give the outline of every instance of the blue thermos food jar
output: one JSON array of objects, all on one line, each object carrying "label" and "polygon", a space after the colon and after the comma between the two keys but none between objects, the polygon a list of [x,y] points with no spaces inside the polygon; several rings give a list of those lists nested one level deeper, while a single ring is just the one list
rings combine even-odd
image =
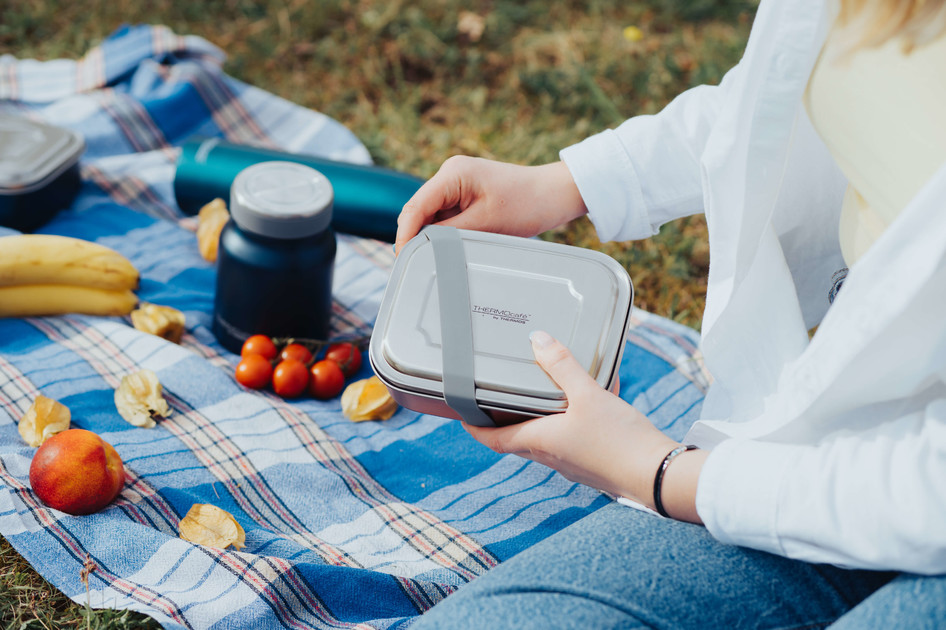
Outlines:
[{"label": "blue thermos food jar", "polygon": [[216,288],[212,329],[219,342],[230,351],[239,353],[243,343],[251,334],[262,334],[277,337],[327,339],[330,331],[332,304],[332,279],[336,249],[335,233],[331,226],[334,194],[328,179],[313,168],[296,163],[272,161],[259,163],[242,170],[233,181],[230,197],[231,218],[221,233],[218,254]]}]

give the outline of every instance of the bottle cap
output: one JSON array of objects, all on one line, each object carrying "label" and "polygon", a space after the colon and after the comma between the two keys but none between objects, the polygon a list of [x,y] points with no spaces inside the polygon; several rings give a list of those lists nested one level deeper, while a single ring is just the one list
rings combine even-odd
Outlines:
[{"label": "bottle cap", "polygon": [[230,213],[233,219],[241,229],[270,238],[289,239],[304,238],[323,232],[331,224],[334,193],[331,184],[325,176],[313,168],[297,163],[277,161],[269,161],[252,165],[239,172],[231,187]]}]

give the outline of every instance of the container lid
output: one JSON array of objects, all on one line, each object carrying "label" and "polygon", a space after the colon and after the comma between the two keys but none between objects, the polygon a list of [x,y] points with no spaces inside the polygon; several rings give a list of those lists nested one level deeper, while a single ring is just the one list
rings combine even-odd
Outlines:
[{"label": "container lid", "polygon": [[0,114],[0,194],[16,195],[29,193],[42,188],[77,162],[85,147],[84,141],[80,135],[68,129],[36,122],[20,116]]},{"label": "container lid", "polygon": [[310,167],[297,163],[278,161],[269,161],[255,164],[239,172],[231,187],[231,216],[241,229],[271,238],[288,239],[302,238],[321,233],[331,225],[334,192],[329,180],[320,172]]},{"label": "container lid", "polygon": [[[568,346],[578,361],[604,388],[610,386],[625,336],[633,292],[627,272],[615,261],[601,252],[543,241],[458,229],[466,259],[473,336],[474,372],[477,403],[549,413],[565,407],[564,393],[535,362],[528,335],[534,330],[544,330]],[[439,295],[433,248],[423,232],[407,244],[398,257],[381,306],[368,352],[379,376],[389,384],[405,390],[439,396],[443,394]]]}]

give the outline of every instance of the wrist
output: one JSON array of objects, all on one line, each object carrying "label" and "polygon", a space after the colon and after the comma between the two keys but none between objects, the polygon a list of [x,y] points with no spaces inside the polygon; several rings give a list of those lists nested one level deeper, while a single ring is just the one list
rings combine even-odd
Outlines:
[{"label": "wrist", "polygon": [[[624,463],[620,486],[615,493],[632,500],[656,511],[654,492],[655,479],[662,464],[669,453],[682,445],[654,429],[650,436],[636,435],[634,441],[624,441],[623,443],[636,445],[632,452],[623,452]],[[679,520],[697,523],[703,523],[696,511],[696,492],[699,476],[703,463],[708,455],[707,451],[696,449],[679,453],[665,469],[660,487],[660,498],[664,510],[669,517]]]},{"label": "wrist", "polygon": [[680,453],[667,468],[664,473],[660,491],[660,499],[666,515],[677,520],[702,524],[702,520],[696,510],[696,495],[699,477],[703,465],[708,455],[708,451],[696,449]]},{"label": "wrist", "polygon": [[651,509],[655,509],[653,497],[653,489],[655,474],[666,455],[680,444],[664,435],[654,428],[650,434],[642,436],[637,434],[621,443],[634,445],[630,452],[622,449],[623,466],[621,477],[621,485],[616,494],[627,498],[646,506]]},{"label": "wrist", "polygon": [[536,167],[543,170],[542,185],[542,190],[536,190],[537,195],[549,195],[550,203],[561,208],[561,214],[556,219],[557,225],[550,227],[557,227],[586,214],[588,210],[571,173],[565,162],[560,161]]}]

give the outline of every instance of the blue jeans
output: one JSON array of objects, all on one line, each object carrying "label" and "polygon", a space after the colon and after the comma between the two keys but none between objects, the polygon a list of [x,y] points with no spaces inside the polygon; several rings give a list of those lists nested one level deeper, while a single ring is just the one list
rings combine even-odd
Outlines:
[{"label": "blue jeans", "polygon": [[411,629],[450,628],[695,628],[824,628],[837,621],[832,630],[876,628],[934,628],[946,625],[946,577],[928,578],[810,564],[717,542],[700,526],[664,519],[613,503],[516,556],[458,590],[412,624]]}]

